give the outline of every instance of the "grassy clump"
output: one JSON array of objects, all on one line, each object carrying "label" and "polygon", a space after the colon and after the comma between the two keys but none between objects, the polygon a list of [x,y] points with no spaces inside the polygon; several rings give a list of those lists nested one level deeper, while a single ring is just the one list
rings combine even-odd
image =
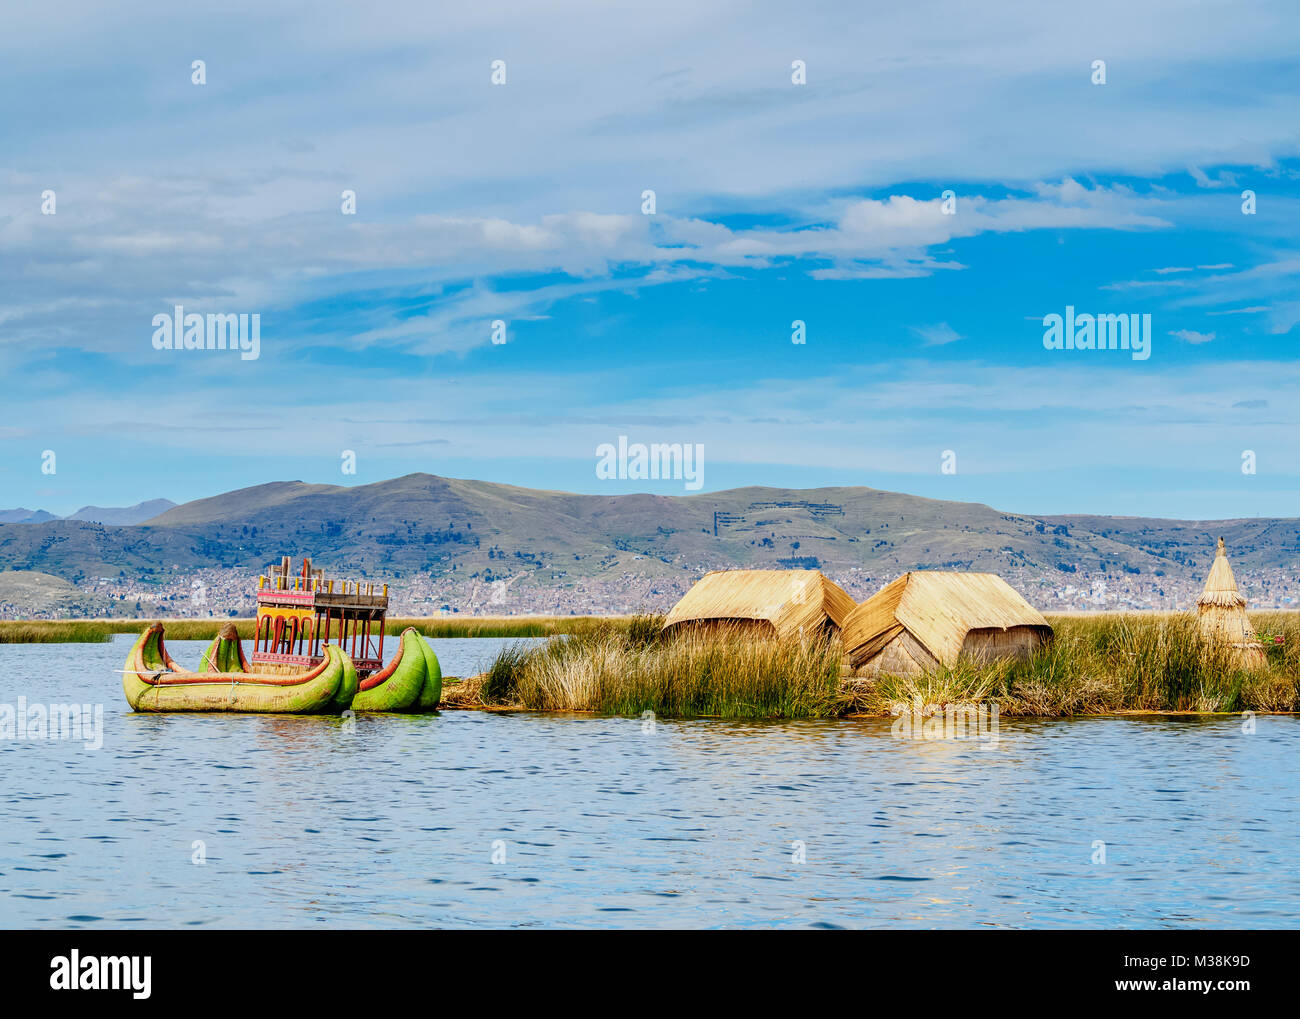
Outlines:
[{"label": "grassy clump", "polygon": [[1300,706],[1297,689],[1300,616],[1269,619],[1278,633],[1285,626],[1285,644],[1268,652],[1268,666],[1252,672],[1239,667],[1227,649],[1203,639],[1194,617],[1186,614],[1113,614],[1049,618],[1055,634],[1053,642],[1026,661],[1003,660],[984,664],[961,661],[953,669],[941,668],[923,677],[881,677],[857,703],[865,711],[885,711],[898,702],[926,704],[996,702],[1005,714],[1056,716],[1131,711],[1234,712],[1244,710],[1294,710]]},{"label": "grassy clump", "polygon": [[513,702],[516,695],[517,677],[526,662],[531,650],[527,645],[511,644],[503,648],[494,659],[486,672],[478,678],[478,696],[484,704],[504,704]]},{"label": "grassy clump", "polygon": [[606,714],[635,715],[648,711],[667,716],[781,717],[788,718],[830,717],[842,713],[844,697],[840,690],[841,652],[837,641],[821,639],[779,641],[726,631],[709,636],[688,634],[672,637],[661,636],[662,617],[634,617],[626,626],[597,628],[531,649],[506,648],[483,677],[485,703],[514,703],[533,710],[588,711]]},{"label": "grassy clump", "polygon": [[1124,614],[1053,617],[1055,639],[1028,660],[964,661],[917,676],[843,677],[837,640],[777,641],[735,631],[662,638],[659,617],[635,617],[620,627],[602,627],[531,649],[510,647],[484,676],[485,701],[542,710],[567,710],[630,715],[649,710],[666,716],[825,717],[853,713],[889,714],[900,705],[996,704],[1004,715],[1060,716],[1128,711],[1290,711],[1300,709],[1300,615],[1275,613],[1254,621],[1259,631],[1284,637],[1283,645],[1268,645],[1268,666],[1252,672],[1239,668],[1227,650],[1204,641],[1193,617],[1183,614]]}]

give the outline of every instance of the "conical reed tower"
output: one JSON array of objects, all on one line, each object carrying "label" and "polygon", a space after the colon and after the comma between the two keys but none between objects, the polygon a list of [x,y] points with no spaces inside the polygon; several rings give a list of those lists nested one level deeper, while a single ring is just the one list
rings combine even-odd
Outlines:
[{"label": "conical reed tower", "polygon": [[1215,558],[1202,593],[1197,602],[1200,629],[1207,640],[1231,648],[1234,661],[1242,668],[1257,668],[1267,663],[1262,646],[1256,637],[1246,611],[1247,602],[1237,587],[1231,567],[1227,559],[1224,539],[1220,536]]}]

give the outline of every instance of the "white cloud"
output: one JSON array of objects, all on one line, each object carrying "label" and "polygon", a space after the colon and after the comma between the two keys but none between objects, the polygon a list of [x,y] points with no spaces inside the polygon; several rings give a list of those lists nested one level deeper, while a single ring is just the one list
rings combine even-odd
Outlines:
[{"label": "white cloud", "polygon": [[946,345],[964,338],[945,322],[935,324],[916,326],[911,327],[914,334],[921,338],[926,346],[941,345]]},{"label": "white cloud", "polygon": [[[92,187],[84,208],[65,199],[58,216],[42,216],[36,203],[13,197],[40,193],[35,176],[12,176],[0,234],[0,302],[5,328],[0,344],[74,346],[149,356],[147,349],[123,337],[139,337],[156,312],[180,303],[197,310],[274,312],[327,296],[335,302],[351,294],[364,304],[396,299],[422,291],[440,305],[425,316],[402,316],[387,325],[320,321],[311,342],[351,346],[426,335],[480,313],[490,318],[544,311],[553,301],[607,289],[627,289],[800,259],[812,279],[873,280],[914,278],[963,269],[966,263],[931,251],[977,235],[1044,229],[1154,229],[1168,226],[1170,201],[1137,194],[1127,187],[1084,186],[1073,180],[1032,184],[1022,193],[994,198],[972,193],[959,196],[956,215],[943,215],[938,196],[844,200],[825,210],[828,218],[787,227],[733,227],[698,217],[581,211],[546,214],[528,223],[502,217],[434,214],[374,220],[340,215],[332,204],[325,211],[284,213],[270,222],[235,218],[214,194],[211,180],[191,179],[143,187],[140,180],[111,180]],[[559,272],[576,282],[521,289],[475,283],[493,278]],[[486,332],[478,331],[440,338],[437,349],[464,349],[487,341]],[[449,283],[473,283],[469,293],[439,291]]]}]

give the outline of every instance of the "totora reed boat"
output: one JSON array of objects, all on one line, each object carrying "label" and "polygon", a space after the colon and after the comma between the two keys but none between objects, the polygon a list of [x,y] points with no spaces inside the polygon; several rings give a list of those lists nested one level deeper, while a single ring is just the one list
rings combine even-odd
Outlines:
[{"label": "totora reed boat", "polygon": [[152,624],[133,645],[123,672],[123,689],[132,708],[138,711],[210,711],[336,714],[346,710],[416,712],[435,711],[441,695],[441,670],[436,654],[416,629],[406,628],[391,662],[383,666],[384,623],[388,604],[387,584],[377,593],[374,585],[328,580],[305,559],[300,576],[289,576],[289,558],[284,556],[275,574],[259,577],[257,622],[251,659],[245,655],[234,625],[227,623],[203,654],[198,672],[181,669],[166,651],[163,624]]},{"label": "totora reed boat", "polygon": [[[203,711],[264,712],[305,714],[338,712],[347,706],[350,663],[339,647],[327,645],[320,663],[295,673],[272,675],[243,671],[245,664],[233,626],[229,623],[204,656],[210,670],[194,672],[181,669],[166,651],[163,625],[157,622],[145,630],[131,649],[123,676],[123,689],[129,704],[135,711]],[[219,668],[234,664],[237,668]]]}]

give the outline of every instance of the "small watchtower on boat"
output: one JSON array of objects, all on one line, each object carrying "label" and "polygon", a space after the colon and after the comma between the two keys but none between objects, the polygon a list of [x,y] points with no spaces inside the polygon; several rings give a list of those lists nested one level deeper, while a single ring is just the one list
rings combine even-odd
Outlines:
[{"label": "small watchtower on boat", "polygon": [[310,558],[303,558],[301,571],[291,576],[289,556],[283,556],[279,566],[268,575],[259,576],[257,595],[257,624],[251,660],[254,666],[282,666],[295,671],[318,664],[325,659],[324,644],[333,643],[349,654],[361,679],[382,668],[384,631],[388,600],[388,586],[364,582],[325,578],[324,570],[313,569]]}]

